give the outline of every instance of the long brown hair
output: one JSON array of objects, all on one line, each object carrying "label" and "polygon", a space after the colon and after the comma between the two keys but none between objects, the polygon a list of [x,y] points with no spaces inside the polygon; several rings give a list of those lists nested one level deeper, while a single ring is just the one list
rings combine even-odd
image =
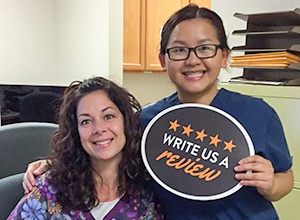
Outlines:
[{"label": "long brown hair", "polygon": [[76,112],[79,101],[88,94],[94,91],[100,90],[106,93],[113,103],[118,107],[122,114],[124,119],[124,131],[126,139],[126,143],[122,153],[123,157],[119,165],[118,175],[120,184],[118,188],[120,195],[125,192],[137,197],[143,189],[143,183],[145,167],[142,162],[140,150],[141,128],[139,122],[139,116],[141,107],[137,100],[125,89],[110,81],[102,77],[95,77],[82,81],[74,81],[65,91],[59,113],[59,128],[52,140],[52,146],[53,150],[49,158],[51,162],[50,167],[49,181],[54,185],[57,191],[57,200],[65,207],[87,211],[99,203],[96,193],[89,156],[82,147],[77,127],[78,126]]}]

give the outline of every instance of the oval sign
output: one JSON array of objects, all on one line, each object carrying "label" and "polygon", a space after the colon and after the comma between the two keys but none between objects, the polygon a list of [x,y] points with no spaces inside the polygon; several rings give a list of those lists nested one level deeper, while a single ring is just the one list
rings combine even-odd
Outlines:
[{"label": "oval sign", "polygon": [[235,178],[235,173],[234,168],[241,159],[255,154],[253,144],[247,132],[237,120],[227,113],[214,107],[200,104],[181,104],[168,108],[161,112],[152,119],[146,127],[142,137],[142,157],[148,171],[155,181],[170,192],[185,198],[196,200],[213,200],[225,197],[232,194],[243,186]]}]

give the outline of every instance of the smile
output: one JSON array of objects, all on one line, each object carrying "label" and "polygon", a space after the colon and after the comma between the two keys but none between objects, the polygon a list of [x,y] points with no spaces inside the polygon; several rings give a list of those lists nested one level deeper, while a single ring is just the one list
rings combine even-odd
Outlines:
[{"label": "smile", "polygon": [[113,140],[111,139],[108,140],[96,142],[93,142],[97,145],[101,145],[99,146],[104,145],[105,145],[111,142]]},{"label": "smile", "polygon": [[192,78],[200,77],[204,75],[203,74],[206,72],[204,71],[200,71],[196,72],[186,72],[183,74],[187,77]]}]

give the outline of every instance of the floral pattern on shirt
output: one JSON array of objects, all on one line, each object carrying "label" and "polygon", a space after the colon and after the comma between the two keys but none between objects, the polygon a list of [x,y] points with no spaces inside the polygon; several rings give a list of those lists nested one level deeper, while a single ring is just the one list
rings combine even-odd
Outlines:
[{"label": "floral pattern on shirt", "polygon": [[[94,219],[90,212],[83,212],[79,210],[72,210],[63,208],[61,204],[57,201],[56,194],[57,192],[54,186],[49,183],[47,175],[45,174],[37,178],[36,185],[32,191],[32,192],[22,198],[10,215],[7,220],[78,220],[94,220]],[[129,197],[125,202],[121,199],[111,211],[107,215],[104,219],[115,220],[124,220],[128,219],[145,220],[158,220],[163,219],[163,216],[158,214],[156,209],[156,205],[153,199],[153,195],[144,192],[139,200],[125,194]],[[157,207],[160,208],[159,204]]]},{"label": "floral pattern on shirt", "polygon": [[34,220],[47,220],[45,219],[56,220],[58,219],[63,220],[71,220],[75,219],[80,220],[86,220],[85,213],[78,211],[71,211],[63,210],[61,204],[57,201],[56,194],[56,190],[54,186],[49,183],[46,175],[43,175],[37,178],[36,185],[32,191],[32,192],[22,198],[16,207],[12,212],[8,219],[15,220],[23,219]]}]

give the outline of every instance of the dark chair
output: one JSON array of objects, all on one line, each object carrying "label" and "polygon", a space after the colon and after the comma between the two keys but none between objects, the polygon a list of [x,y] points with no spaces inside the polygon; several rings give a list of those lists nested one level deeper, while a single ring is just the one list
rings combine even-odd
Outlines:
[{"label": "dark chair", "polygon": [[57,108],[60,104],[60,95],[56,93],[52,92],[33,92],[24,96],[21,100],[19,104],[20,122],[42,122],[57,123],[57,116],[56,112]]},{"label": "dark chair", "polygon": [[24,173],[14,175],[4,178],[0,179],[0,199],[0,219],[6,219],[17,204],[20,199],[24,194],[24,191],[22,186],[22,182]]},{"label": "dark chair", "polygon": [[0,178],[23,172],[26,170],[28,163],[29,163],[47,155],[47,154],[51,152],[50,142],[53,135],[58,126],[57,124],[41,122],[25,122],[21,123],[18,123],[0,126]]}]

